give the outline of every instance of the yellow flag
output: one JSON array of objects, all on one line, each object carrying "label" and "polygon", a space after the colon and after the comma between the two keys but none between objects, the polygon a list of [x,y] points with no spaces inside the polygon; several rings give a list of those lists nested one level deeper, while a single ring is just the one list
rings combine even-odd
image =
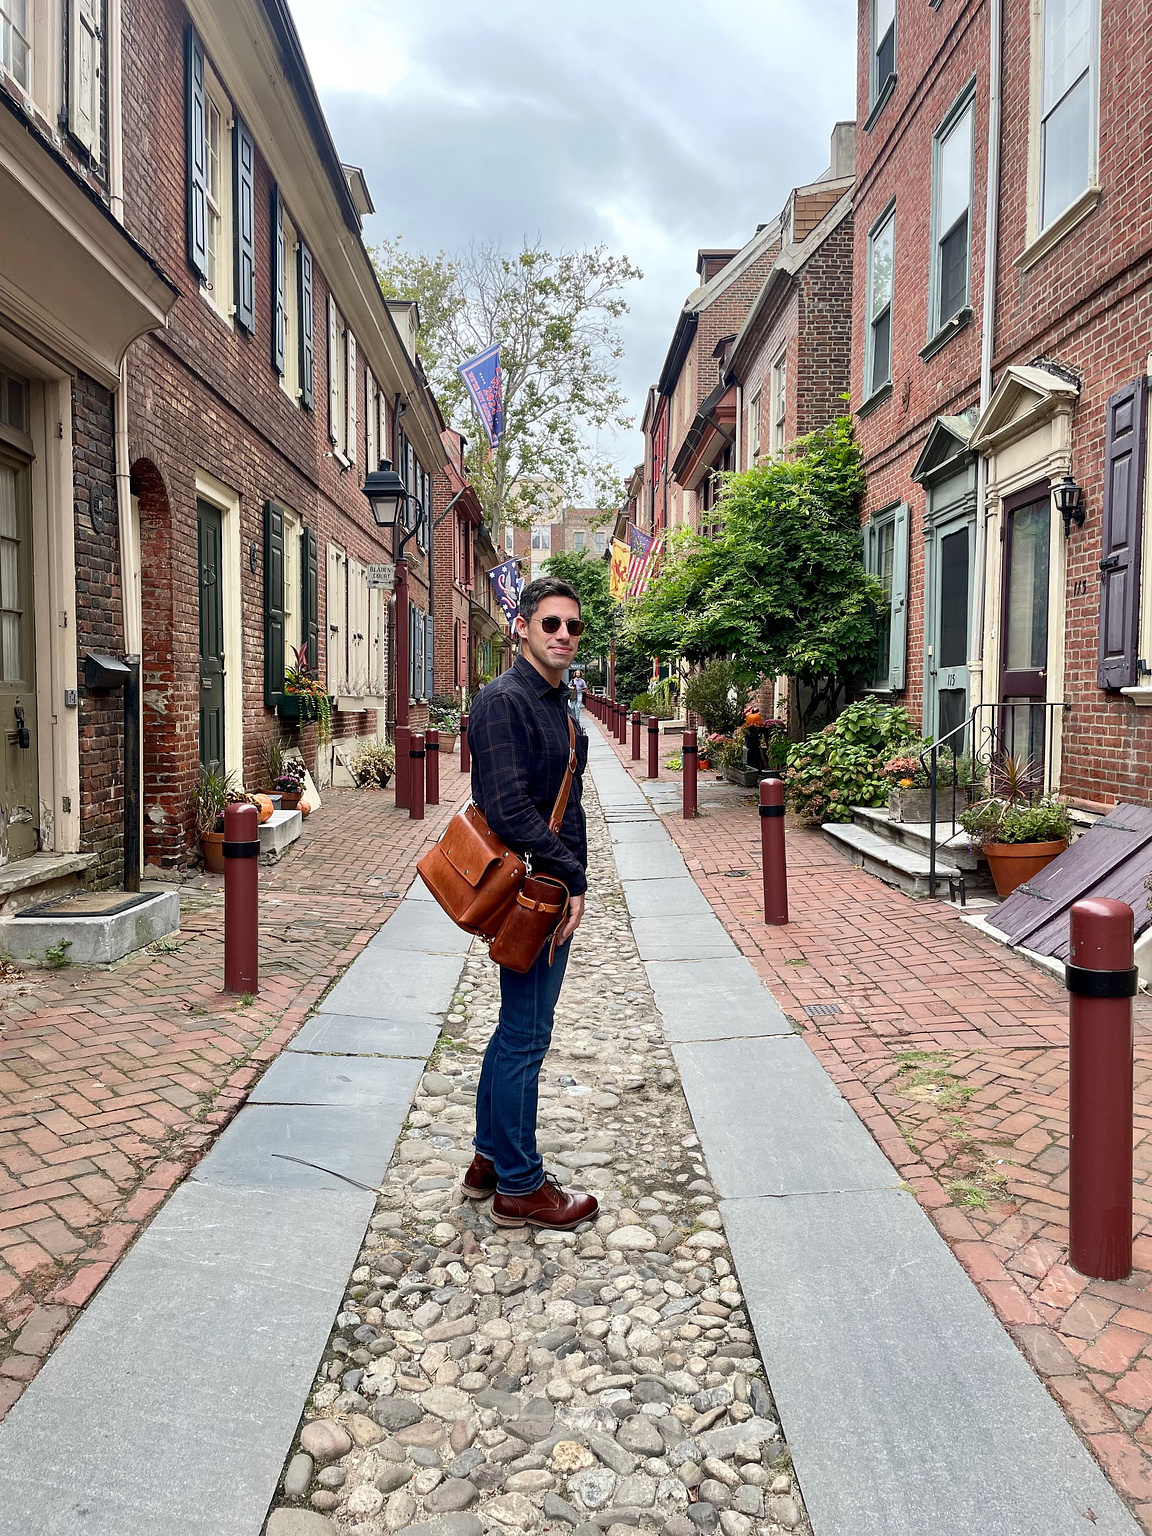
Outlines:
[{"label": "yellow flag", "polygon": [[629,543],[613,538],[612,553],[610,568],[610,597],[615,601],[623,601],[626,595],[628,571],[631,552]]}]

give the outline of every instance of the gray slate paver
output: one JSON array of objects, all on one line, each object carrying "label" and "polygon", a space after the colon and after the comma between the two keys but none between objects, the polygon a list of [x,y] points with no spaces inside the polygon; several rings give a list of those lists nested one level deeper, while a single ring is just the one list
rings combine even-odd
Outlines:
[{"label": "gray slate paver", "polygon": [[384,1110],[389,1107],[407,1110],[420,1065],[413,1060],[395,1059],[361,1055],[348,1057],[286,1052],[274,1060],[250,1094],[248,1104],[346,1106]]},{"label": "gray slate paver", "polygon": [[436,902],[409,902],[405,900],[368,943],[369,952],[381,949],[465,956],[472,943],[472,936],[460,929]]},{"label": "gray slate paver", "polygon": [[1089,1530],[1114,1536],[1137,1536],[1138,1528],[1064,1417],[911,1195],[899,1189],[792,1198],[724,1201],[720,1209],[816,1536],[852,1536],[881,1531],[886,1536],[1081,1536]]},{"label": "gray slate paver", "polygon": [[286,1049],[293,1052],[330,1052],[334,1054],[426,1058],[435,1046],[439,1033],[438,1026],[419,1023],[396,1023],[382,1019],[319,1013],[308,1019]]},{"label": "gray slate paver", "polygon": [[[740,952],[717,918],[710,910],[691,914],[639,917],[633,916],[632,927],[641,960],[664,960],[737,957]],[[664,882],[636,881],[637,886]]]},{"label": "gray slate paver", "polygon": [[623,889],[630,916],[632,920],[689,916],[714,919],[711,907],[695,881],[688,876],[662,879],[623,882]]},{"label": "gray slate paver", "polygon": [[226,1189],[192,1181],[182,1186],[152,1222],[0,1427],[0,1536],[257,1536],[299,1416],[374,1201],[371,1196],[341,1185],[320,1191]]},{"label": "gray slate paver", "polygon": [[704,1145],[712,1178],[722,1198],[885,1188],[897,1185],[900,1177],[801,1037],[780,1037],[674,1044],[673,1051],[696,1126]]},{"label": "gray slate paver", "polygon": [[623,881],[683,877],[687,876],[687,869],[679,852],[670,840],[665,843],[622,843],[614,846],[614,854],[619,875]]},{"label": "gray slate paver", "polygon": [[371,1186],[378,1185],[387,1168],[397,1136],[424,1066],[419,1061],[395,1061],[391,1065],[408,1070],[407,1095],[370,1107],[247,1104],[193,1173],[195,1181],[223,1186],[274,1189],[332,1189],[343,1186],[328,1173],[312,1170],[272,1154],[286,1154],[349,1176]]},{"label": "gray slate paver", "polygon": [[[650,961],[644,964],[663,1022],[666,1038],[672,1043],[705,1040],[794,1034],[793,1028],[767,988],[763,986],[745,958],[741,955],[725,959]],[[639,886],[658,886],[659,882],[638,882]]]},{"label": "gray slate paver", "polygon": [[391,1022],[439,1024],[441,1015],[447,1011],[463,966],[463,955],[440,955],[374,948],[369,945],[335,986],[317,1006],[317,1011],[385,1019]]}]

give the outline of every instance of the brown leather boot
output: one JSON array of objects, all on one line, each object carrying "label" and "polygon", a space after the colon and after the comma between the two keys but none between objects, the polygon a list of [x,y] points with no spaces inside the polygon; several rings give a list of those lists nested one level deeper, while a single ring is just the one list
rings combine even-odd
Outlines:
[{"label": "brown leather boot", "polygon": [[467,1198],[478,1201],[483,1200],[495,1194],[497,1189],[497,1178],[493,1162],[488,1158],[477,1152],[462,1181],[462,1192]]},{"label": "brown leather boot", "polygon": [[500,1227],[526,1225],[554,1230],[570,1230],[595,1217],[599,1210],[598,1201],[589,1194],[564,1192],[552,1174],[546,1174],[542,1185],[530,1194],[518,1195],[496,1194],[492,1206],[492,1218]]}]

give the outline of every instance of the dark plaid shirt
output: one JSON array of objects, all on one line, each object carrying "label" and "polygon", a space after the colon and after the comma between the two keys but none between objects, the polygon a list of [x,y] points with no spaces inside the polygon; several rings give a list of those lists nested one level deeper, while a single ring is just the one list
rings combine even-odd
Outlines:
[{"label": "dark plaid shirt", "polygon": [[557,876],[574,896],[586,892],[587,838],[582,803],[582,774],[587,763],[588,737],[576,726],[577,765],[559,837],[547,826],[569,757],[568,688],[554,687],[527,661],[518,655],[511,668],[481,688],[469,714],[468,740],[472,758],[472,795],[492,830],[514,851],[531,854],[533,870]]}]

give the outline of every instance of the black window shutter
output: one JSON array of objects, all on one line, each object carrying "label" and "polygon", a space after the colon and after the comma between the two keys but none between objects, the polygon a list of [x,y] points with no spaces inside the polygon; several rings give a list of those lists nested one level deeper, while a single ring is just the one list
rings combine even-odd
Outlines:
[{"label": "black window shutter", "polygon": [[204,58],[201,45],[193,27],[189,24],[185,33],[185,115],[187,187],[187,253],[189,263],[202,279],[207,277],[206,231],[205,95]]},{"label": "black window shutter", "polygon": [[276,704],[283,692],[285,669],[284,602],[284,520],[282,508],[269,499],[264,507],[264,616],[265,704],[270,707]]},{"label": "black window shutter", "polygon": [[1108,401],[1106,416],[1098,666],[1098,687],[1115,689],[1136,684],[1140,596],[1140,570],[1147,397],[1147,377],[1142,375],[1114,393]]},{"label": "black window shutter", "polygon": [[301,533],[302,606],[304,641],[309,669],[316,670],[318,663],[318,549],[316,532],[306,528]]},{"label": "black window shutter", "polygon": [[298,246],[297,273],[298,287],[300,376],[301,398],[303,406],[309,409],[313,409],[313,361],[314,357],[312,261],[311,253],[302,242]]},{"label": "black window shutter", "polygon": [[424,621],[424,696],[430,699],[435,692],[434,673],[434,618],[430,615],[426,615]]},{"label": "black window shutter", "polygon": [[278,187],[274,186],[271,193],[271,234],[273,321],[271,339],[273,366],[278,375],[283,376],[285,372],[285,329],[286,325],[285,262],[285,246],[282,199]]},{"label": "black window shutter", "polygon": [[254,330],[254,143],[250,133],[243,122],[237,117],[234,134],[235,268],[236,320],[238,325],[250,333]]}]

